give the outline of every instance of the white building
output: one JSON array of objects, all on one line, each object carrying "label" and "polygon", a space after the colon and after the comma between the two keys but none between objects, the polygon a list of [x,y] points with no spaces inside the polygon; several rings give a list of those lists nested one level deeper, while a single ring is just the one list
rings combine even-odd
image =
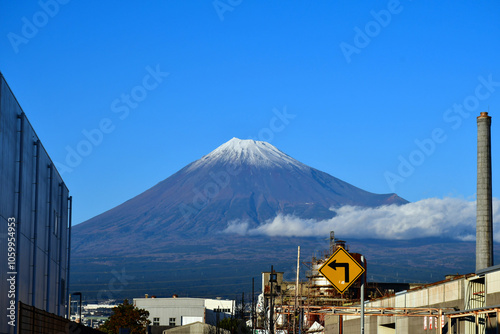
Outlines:
[{"label": "white building", "polygon": [[221,320],[234,314],[235,301],[231,300],[192,298],[134,298],[134,306],[148,311],[150,321],[153,326],[181,326],[197,322],[200,322],[215,325]]}]

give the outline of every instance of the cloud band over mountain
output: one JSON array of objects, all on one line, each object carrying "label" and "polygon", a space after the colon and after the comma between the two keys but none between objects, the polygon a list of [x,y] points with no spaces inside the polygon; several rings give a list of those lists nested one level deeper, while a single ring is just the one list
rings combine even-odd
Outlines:
[{"label": "cloud band over mountain", "polygon": [[[402,205],[389,205],[371,208],[352,206],[346,206],[331,210],[336,212],[336,216],[326,220],[303,219],[290,215],[279,214],[273,219],[257,227],[251,227],[247,221],[231,221],[223,232],[243,235],[250,235],[318,237],[328,235],[330,231],[335,231],[336,235],[353,238],[396,239],[405,240],[429,237],[440,237],[465,241],[475,241],[476,202],[453,198],[430,198]],[[493,202],[493,221],[497,222],[500,217],[500,200],[495,198]],[[500,243],[500,232],[494,223],[494,240]]]}]

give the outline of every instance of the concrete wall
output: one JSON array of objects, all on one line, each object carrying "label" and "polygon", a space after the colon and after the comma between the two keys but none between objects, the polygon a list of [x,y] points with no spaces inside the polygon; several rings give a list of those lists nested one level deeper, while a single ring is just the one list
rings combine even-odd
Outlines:
[{"label": "concrete wall", "polygon": [[[5,312],[13,299],[60,316],[66,315],[65,307],[67,302],[69,217],[68,208],[69,191],[63,181],[2,75],[0,74],[0,247],[1,263],[5,263],[0,272],[0,306],[1,312],[0,333],[14,333],[14,328],[8,324]],[[10,298],[7,292],[12,289],[7,279],[11,277],[10,270],[7,266],[9,239],[8,223],[15,221],[16,270],[15,298]]]}]

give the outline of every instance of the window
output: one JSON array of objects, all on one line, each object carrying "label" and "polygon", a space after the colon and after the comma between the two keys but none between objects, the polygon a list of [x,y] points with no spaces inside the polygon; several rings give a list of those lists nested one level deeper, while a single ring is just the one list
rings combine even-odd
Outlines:
[{"label": "window", "polygon": [[169,318],[169,326],[175,326],[176,324],[176,318]]},{"label": "window", "polygon": [[154,318],[153,319],[153,324],[151,325],[155,326],[159,326],[160,324],[160,318],[156,317]]}]

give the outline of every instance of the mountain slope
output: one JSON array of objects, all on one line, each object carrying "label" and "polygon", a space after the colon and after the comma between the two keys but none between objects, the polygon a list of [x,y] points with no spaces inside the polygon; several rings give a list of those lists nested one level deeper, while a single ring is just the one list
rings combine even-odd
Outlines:
[{"label": "mountain slope", "polygon": [[[255,227],[275,217],[278,213],[291,214],[301,218],[326,219],[335,215],[329,208],[350,205],[370,207],[391,204],[402,204],[408,202],[394,194],[374,194],[360,189],[330,175],[310,167],[294,159],[265,142],[233,138],[207,155],[192,163],[150,189],[122,204],[73,228],[75,253],[99,254],[110,249],[109,240],[113,240],[112,248],[122,254],[147,252],[165,247],[165,240],[190,239],[217,235],[227,227],[229,222],[236,220],[248,222],[250,227]],[[132,242],[136,245],[129,253],[125,245]]]}]

